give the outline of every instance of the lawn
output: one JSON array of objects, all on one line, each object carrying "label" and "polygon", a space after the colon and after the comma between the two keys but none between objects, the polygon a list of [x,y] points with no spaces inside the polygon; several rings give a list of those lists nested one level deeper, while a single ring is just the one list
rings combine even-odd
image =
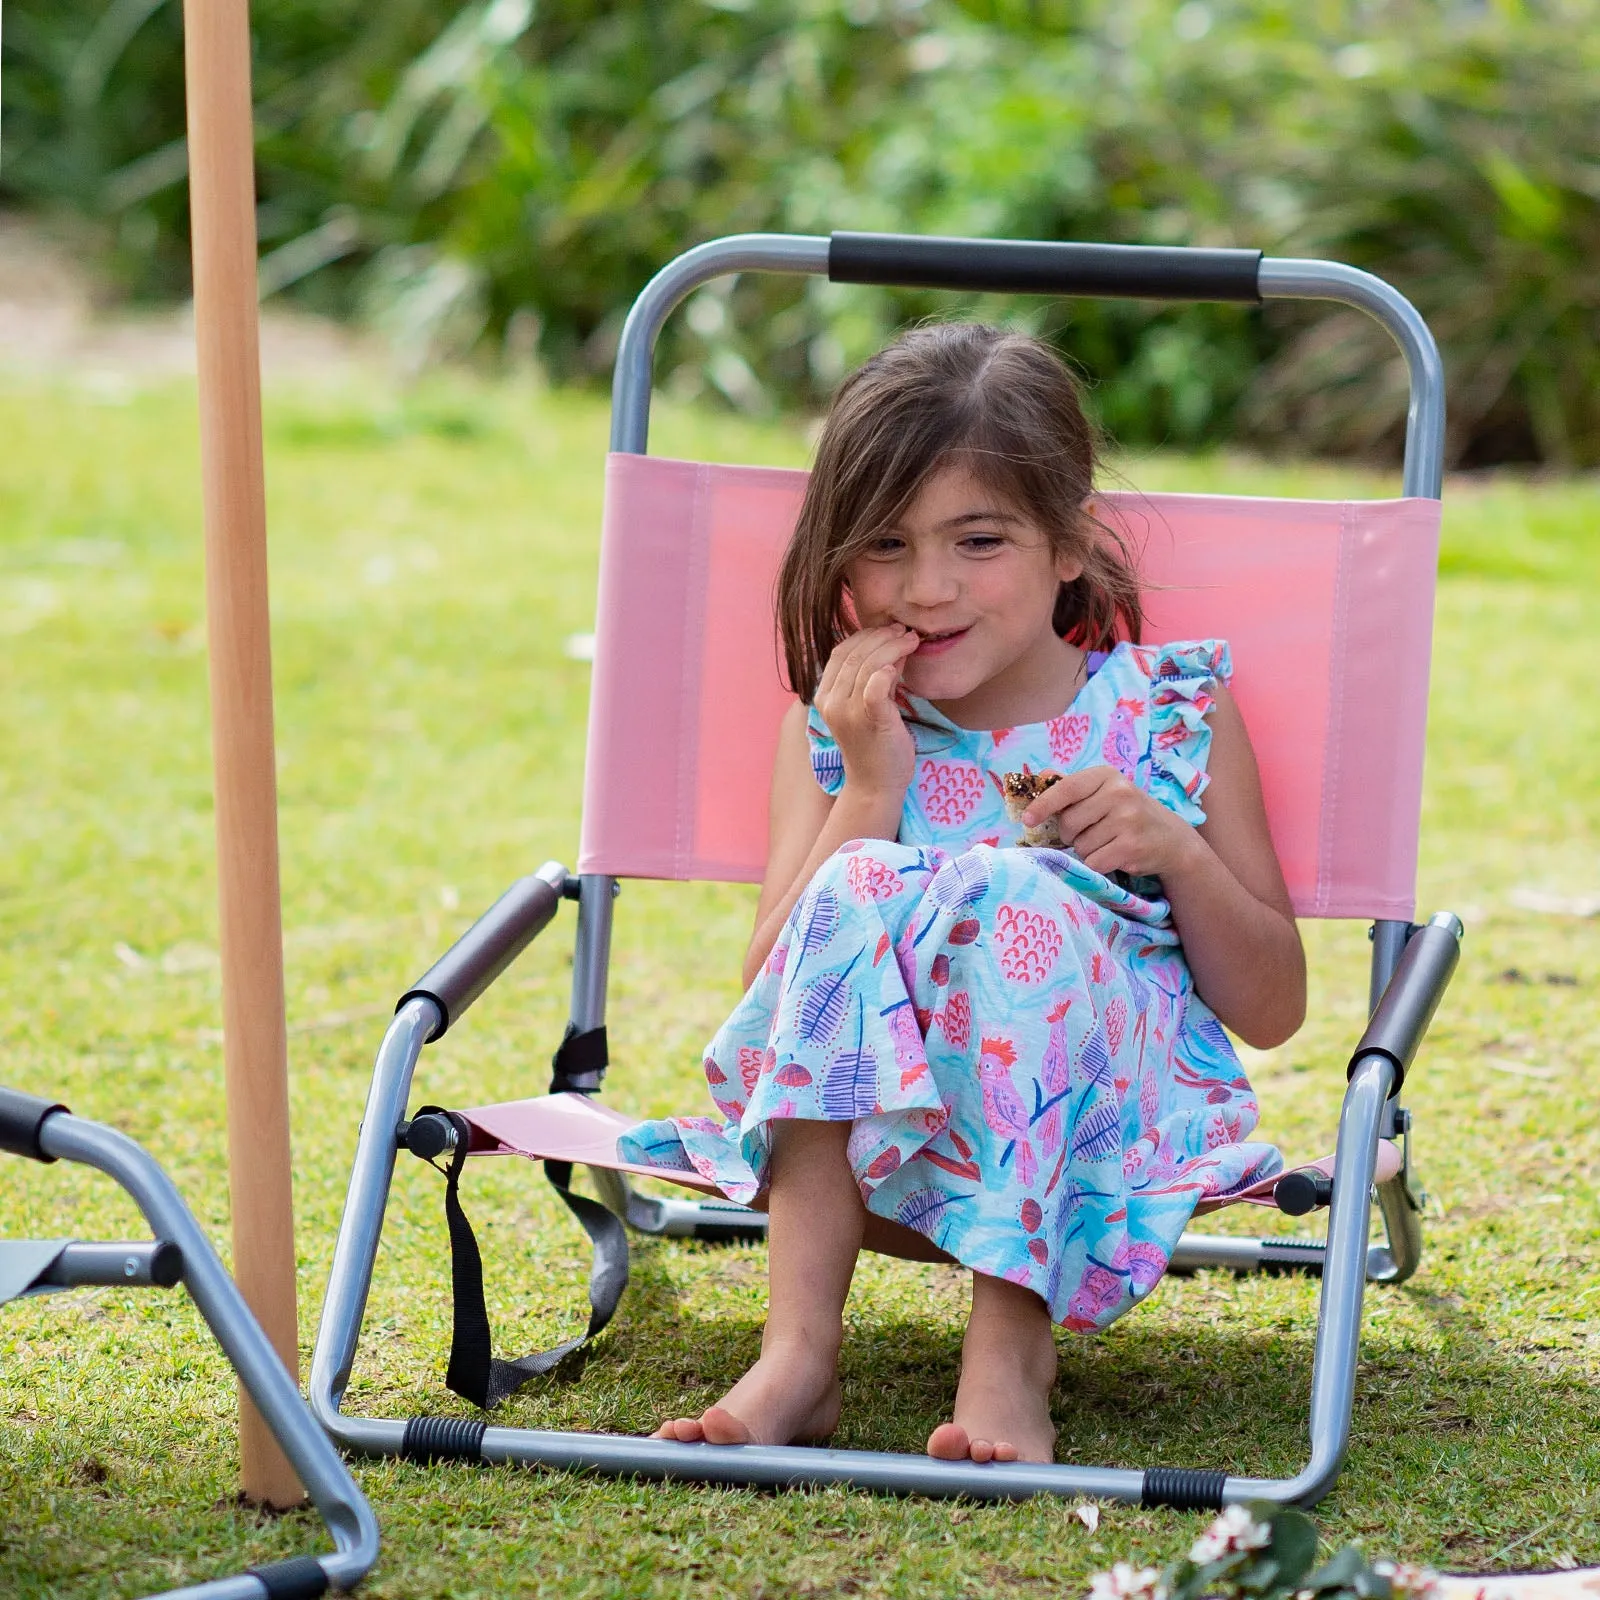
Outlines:
[{"label": "lawn", "polygon": [[[1454,908],[1468,923],[1463,963],[1408,1087],[1429,1203],[1428,1255],[1412,1284],[1369,1294],[1352,1455],[1317,1519],[1327,1540],[1460,1569],[1600,1558],[1600,1240],[1593,1068],[1600,1048],[1600,920],[1524,909],[1518,888],[1571,897],[1600,891],[1600,712],[1588,642],[1600,634],[1600,482],[1499,478],[1449,487],[1425,806],[1420,909]],[[373,1051],[395,997],[507,882],[548,858],[574,860],[588,669],[563,644],[591,624],[606,415],[602,401],[440,377],[404,398],[360,382],[272,393],[267,422],[302,1359],[309,1354]],[[0,398],[0,1078],[130,1131],[164,1163],[220,1245],[228,1238],[193,393],[12,381]],[[986,1506],[828,1492],[779,1495],[612,1482],[558,1474],[359,1462],[385,1537],[372,1595],[1068,1595],[1114,1558],[1173,1555],[1202,1519],[1109,1506],[1093,1534],[1060,1502]],[[310,1513],[271,1519],[235,1503],[234,1384],[182,1293],[102,1290],[10,1305],[0,1312],[0,1592],[16,1596],[132,1595],[304,1551],[318,1535]],[[1301,1463],[1316,1291],[1311,1282],[1204,1275],[1173,1282],[1099,1340],[1061,1339],[1060,1458],[1079,1462],[1194,1464],[1279,1476]],[[651,1240],[637,1247],[634,1288],[580,1383],[534,1384],[500,1413],[516,1423],[629,1430],[716,1395],[755,1353],[762,1313],[762,1253]],[[700,1108],[697,1050],[731,1004],[754,897],[748,888],[628,885],[619,904],[612,996],[613,1100],[645,1112]],[[841,1445],[915,1450],[952,1392],[963,1300],[954,1271],[867,1261],[852,1302]],[[465,1409],[442,1389],[448,1277],[438,1178],[401,1164],[350,1403],[394,1415]],[[541,1347],[576,1329],[587,1252],[532,1166],[478,1163],[468,1177],[502,1354]],[[415,1100],[467,1103],[540,1091],[566,1015],[571,923],[565,917],[422,1063]],[[1312,1020],[1290,1045],[1252,1061],[1270,1135],[1304,1155],[1329,1149],[1346,1056],[1360,1026],[1368,945],[1359,925],[1311,924]],[[133,1237],[142,1228],[118,1190],[84,1170],[0,1162],[0,1230],[22,1236]],[[1123,464],[1138,486],[1324,494],[1392,492],[1393,479],[1231,460],[1154,457]],[[803,434],[665,408],[652,441],[663,452],[796,464]]]}]

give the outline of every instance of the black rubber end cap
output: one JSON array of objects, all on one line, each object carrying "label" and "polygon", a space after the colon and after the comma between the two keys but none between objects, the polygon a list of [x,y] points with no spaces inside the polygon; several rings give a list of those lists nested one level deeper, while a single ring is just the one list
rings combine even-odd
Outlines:
[{"label": "black rubber end cap", "polygon": [[1301,1216],[1330,1203],[1332,1192],[1332,1181],[1319,1172],[1303,1169],[1284,1174],[1273,1190],[1274,1201],[1280,1212],[1292,1216]]},{"label": "black rubber end cap", "polygon": [[173,1241],[159,1241],[153,1251],[151,1261],[151,1280],[156,1286],[166,1288],[172,1287],[182,1281],[184,1273],[184,1260],[181,1248]]},{"label": "black rubber end cap", "polygon": [[455,1130],[449,1118],[441,1113],[428,1113],[413,1119],[405,1126],[401,1141],[410,1152],[421,1159],[432,1161],[453,1148],[456,1136]]}]

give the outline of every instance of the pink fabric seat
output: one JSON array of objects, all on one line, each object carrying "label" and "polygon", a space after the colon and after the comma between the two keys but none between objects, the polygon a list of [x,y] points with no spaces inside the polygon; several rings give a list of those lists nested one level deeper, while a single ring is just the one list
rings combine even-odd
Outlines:
[{"label": "pink fabric seat", "polygon": [[[1101,513],[1131,536],[1147,584],[1148,640],[1220,636],[1233,646],[1236,694],[1258,756],[1271,828],[1297,912],[1303,916],[1407,919],[1412,916],[1440,503],[1424,499],[1336,502],[1120,492],[1101,496]],[[779,720],[791,698],[783,686],[773,624],[773,580],[804,491],[805,473],[613,454],[608,467],[579,872],[683,880],[760,881],[766,861],[767,794]],[[639,773],[647,773],[659,804],[637,804]]]},{"label": "pink fabric seat", "polygon": [[[623,1161],[617,1157],[617,1137],[641,1122],[587,1095],[564,1093],[470,1109],[462,1113],[473,1128],[470,1155],[514,1154],[534,1159],[555,1159],[657,1179],[712,1194],[719,1192],[713,1183],[696,1173]],[[1240,1202],[1271,1206],[1281,1173],[1235,1192],[1202,1197],[1196,1208],[1197,1216]],[[1391,1141],[1381,1140],[1375,1181],[1383,1182],[1400,1170],[1400,1151]],[[1302,1164],[1298,1170],[1313,1168],[1332,1178],[1334,1171],[1333,1156]]]}]

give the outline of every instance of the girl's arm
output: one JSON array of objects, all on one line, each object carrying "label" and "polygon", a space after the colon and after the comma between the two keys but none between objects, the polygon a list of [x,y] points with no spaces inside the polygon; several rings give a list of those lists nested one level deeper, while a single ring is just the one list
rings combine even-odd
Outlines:
[{"label": "girl's arm", "polygon": [[893,700],[901,660],[916,647],[916,635],[896,626],[862,630],[841,643],[831,655],[816,694],[816,704],[840,750],[846,778],[839,794],[831,798],[818,784],[812,770],[806,731],[807,708],[799,702],[789,708],[781,726],[770,795],[768,859],[752,935],[743,966],[743,982],[748,988],[764,965],[788,916],[819,866],[844,843],[857,838],[895,838],[914,764],[913,744]]},{"label": "girl's arm", "polygon": [[1257,767],[1244,724],[1231,695],[1219,683],[1209,719],[1212,731],[1205,823],[1196,829],[1110,767],[1092,767],[1066,776],[1032,803],[1022,819],[1031,824],[1058,810],[1061,834],[1096,871],[1159,875],[1199,993],[1224,1024],[1252,1047],[1271,1048],[1286,1041],[1303,1023],[1306,1006],[1305,960],[1289,897],[1269,833]]},{"label": "girl's arm", "polygon": [[1188,832],[1192,844],[1183,863],[1163,874],[1163,883],[1197,989],[1219,1018],[1247,1043],[1263,1050],[1282,1044],[1300,1028],[1306,1013],[1306,964],[1290,899],[1269,832],[1257,767],[1247,731],[1232,696],[1218,684],[1210,719],[1213,735],[1208,767],[1212,781],[1205,794],[1206,823]]}]

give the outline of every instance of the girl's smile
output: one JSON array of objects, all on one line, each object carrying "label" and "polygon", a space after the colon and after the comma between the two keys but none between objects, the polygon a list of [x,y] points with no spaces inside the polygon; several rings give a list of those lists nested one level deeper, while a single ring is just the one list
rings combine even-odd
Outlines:
[{"label": "girl's smile", "polygon": [[960,641],[969,631],[966,627],[937,633],[919,631],[921,641],[913,655],[924,659],[942,653]]}]

